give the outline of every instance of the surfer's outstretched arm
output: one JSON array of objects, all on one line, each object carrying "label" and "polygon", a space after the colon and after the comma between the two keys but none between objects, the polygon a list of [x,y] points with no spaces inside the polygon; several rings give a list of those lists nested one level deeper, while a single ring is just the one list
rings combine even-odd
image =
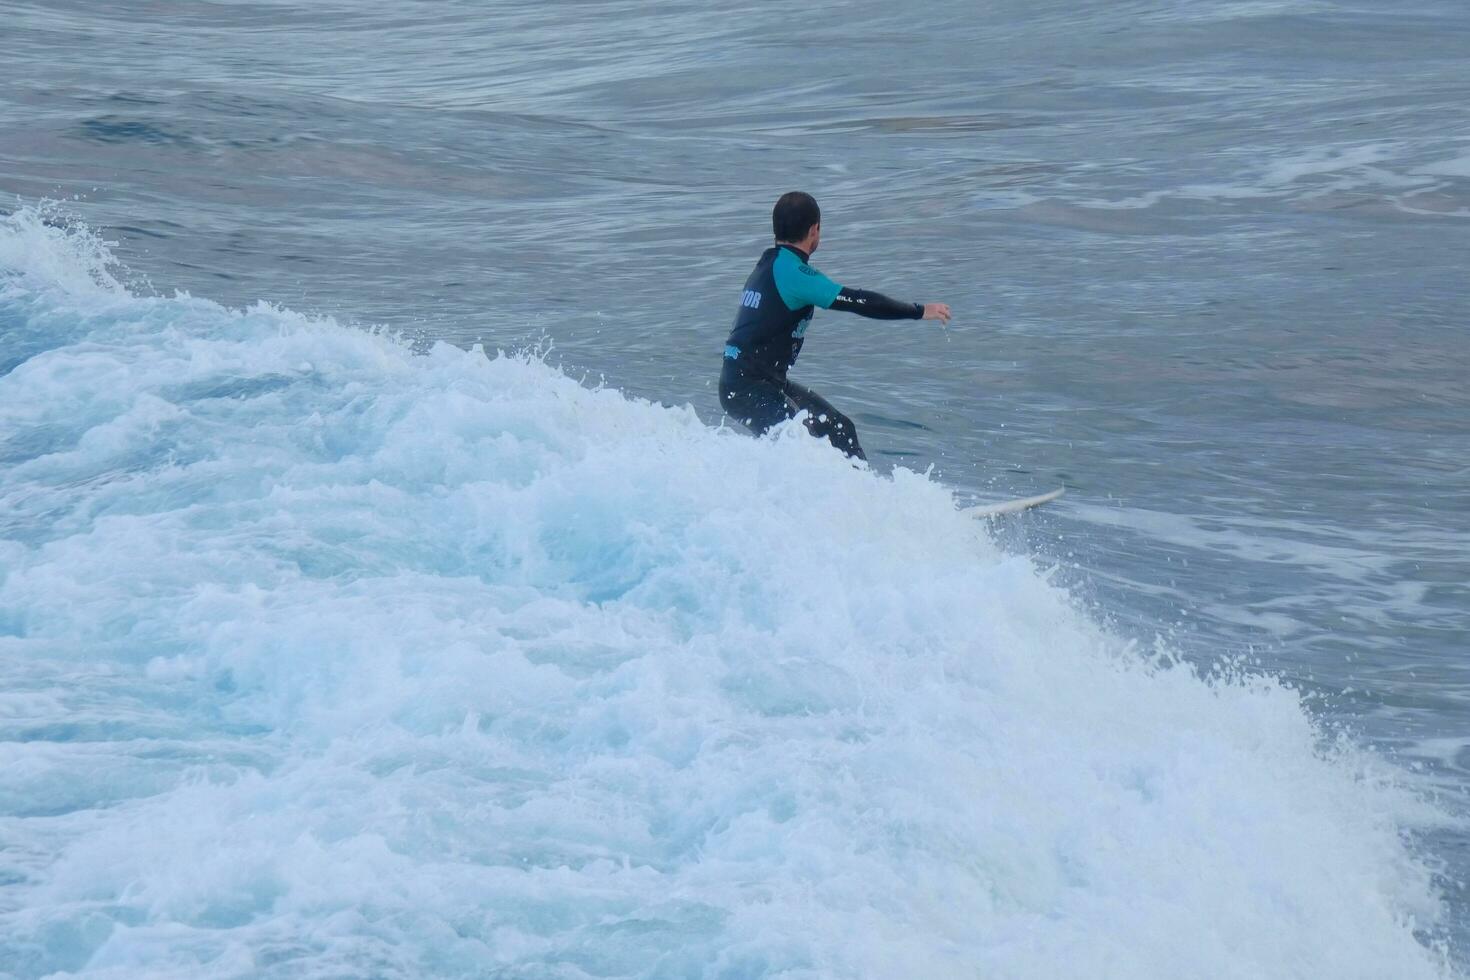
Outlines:
[{"label": "surfer's outstretched arm", "polygon": [[777,291],[788,309],[794,311],[809,306],[852,312],[868,318],[887,320],[912,319],[937,319],[947,323],[950,318],[949,306],[941,303],[917,303],[898,301],[878,292],[841,286],[807,263],[804,254],[793,246],[787,245],[780,249],[772,265],[772,273]]},{"label": "surfer's outstretched arm", "polygon": [[868,318],[889,320],[904,319],[937,319],[947,323],[950,318],[949,306],[941,303],[912,303],[897,301],[877,292],[843,287],[831,305],[831,309],[852,312]]},{"label": "surfer's outstretched arm", "polygon": [[922,304],[898,301],[874,291],[843,287],[831,304],[831,309],[855,313],[868,318],[884,320],[919,319],[923,317],[924,309]]}]

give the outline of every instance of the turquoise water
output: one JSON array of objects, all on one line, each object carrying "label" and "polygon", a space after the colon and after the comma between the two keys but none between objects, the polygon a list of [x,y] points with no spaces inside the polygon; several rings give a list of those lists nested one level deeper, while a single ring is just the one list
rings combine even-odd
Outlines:
[{"label": "turquoise water", "polygon": [[[0,80],[0,618],[0,973],[141,976],[1430,976],[1453,973],[1466,940],[1469,564],[1464,256],[1470,253],[1469,17],[1461,4],[1156,3],[812,6],[646,4],[12,5]],[[761,443],[721,425],[713,384],[726,331],[776,193],[797,185],[818,194],[827,216],[817,265],[840,282],[954,306],[951,329],[818,314],[796,375],[855,417],[875,467],[859,473],[795,432]],[[1066,499],[990,533],[965,523],[955,506],[1059,486]]]}]

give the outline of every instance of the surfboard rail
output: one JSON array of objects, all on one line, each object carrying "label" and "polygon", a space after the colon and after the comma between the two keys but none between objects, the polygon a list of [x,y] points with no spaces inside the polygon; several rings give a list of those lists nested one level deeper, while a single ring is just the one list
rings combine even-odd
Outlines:
[{"label": "surfboard rail", "polygon": [[1053,501],[1064,495],[1065,488],[1058,488],[1044,494],[990,504],[984,504],[963,508],[962,513],[975,518],[986,519],[1018,513]]}]

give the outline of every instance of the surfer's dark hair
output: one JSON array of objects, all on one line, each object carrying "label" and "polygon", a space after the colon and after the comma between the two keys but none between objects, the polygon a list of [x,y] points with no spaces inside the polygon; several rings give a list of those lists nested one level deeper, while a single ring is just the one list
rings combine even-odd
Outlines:
[{"label": "surfer's dark hair", "polygon": [[813,226],[821,222],[821,214],[817,202],[811,195],[800,191],[792,191],[782,195],[775,204],[772,215],[774,236],[777,241],[798,242],[805,238]]}]

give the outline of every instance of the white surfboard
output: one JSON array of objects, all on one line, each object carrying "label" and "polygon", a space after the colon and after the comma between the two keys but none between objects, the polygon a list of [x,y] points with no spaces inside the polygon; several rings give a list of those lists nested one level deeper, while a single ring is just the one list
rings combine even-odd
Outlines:
[{"label": "white surfboard", "polygon": [[980,505],[964,508],[961,512],[973,517],[984,519],[1013,514],[1056,500],[1065,493],[1062,487],[1044,494],[993,504]]}]

